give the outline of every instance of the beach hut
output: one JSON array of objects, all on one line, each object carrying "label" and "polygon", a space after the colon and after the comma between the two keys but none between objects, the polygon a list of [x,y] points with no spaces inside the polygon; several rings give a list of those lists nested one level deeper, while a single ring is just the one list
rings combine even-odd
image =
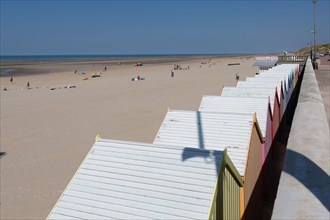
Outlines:
[{"label": "beach hut", "polygon": [[299,77],[300,72],[300,68],[299,64],[282,64],[270,69],[270,70],[263,73],[261,73],[261,75],[265,75],[274,73],[277,75],[283,74],[285,75],[289,75],[289,76],[292,81],[294,85],[294,87],[297,82]]},{"label": "beach hut", "polygon": [[[292,93],[295,91],[295,87],[297,82],[299,78],[299,69],[300,69],[298,64],[283,64],[278,66],[277,66],[270,70],[264,72],[252,78],[251,77],[247,77],[246,81],[265,82],[265,80],[268,84],[268,82],[272,81],[276,82],[281,80],[283,83],[283,90],[284,100],[281,104],[281,120],[285,121],[287,119],[282,118],[286,111],[286,109],[292,97]],[[289,112],[291,108],[292,107],[290,107]]]},{"label": "beach hut", "polygon": [[239,219],[240,188],[243,183],[241,178],[228,156],[226,150],[222,151],[172,146],[158,145],[97,138],[95,143],[80,166],[49,215],[47,219]]},{"label": "beach hut", "polygon": [[188,148],[211,150],[222,150],[227,149],[228,154],[243,180],[244,184],[241,192],[242,194],[240,205],[241,209],[241,215],[244,217],[253,216],[257,210],[258,205],[261,198],[262,191],[260,173],[261,175],[261,147],[263,139],[255,114],[239,114],[229,113],[231,114],[210,112],[191,111],[169,110],[154,140],[154,144],[175,146],[176,145],[182,145]]},{"label": "beach hut", "polygon": [[300,70],[300,65],[297,63],[285,63],[287,64],[282,64],[275,67],[270,70],[273,71],[271,70],[276,70],[291,71],[293,73],[298,73]]},{"label": "beach hut", "polygon": [[261,75],[257,75],[253,77],[246,77],[246,81],[264,81],[269,82],[273,81],[273,82],[277,81],[279,82],[283,82],[284,91],[286,91],[289,87],[290,77],[287,75],[281,75],[271,74],[267,75],[263,74]]},{"label": "beach hut", "polygon": [[246,88],[271,88],[275,90],[276,87],[277,89],[278,96],[280,100],[281,102],[281,96],[283,96],[283,94],[281,94],[283,90],[283,85],[282,81],[277,81],[277,80],[275,81],[265,82],[259,81],[261,82],[255,81],[241,81],[237,82],[237,87]]},{"label": "beach hut", "polygon": [[296,85],[299,79],[300,75],[300,66],[297,64],[283,64],[279,66],[277,68],[259,75],[264,77],[271,76],[269,77],[279,76],[287,76],[289,85],[287,88],[288,92],[290,93],[290,97],[293,92]]},{"label": "beach hut", "polygon": [[[279,96],[280,100],[281,108],[281,119],[285,111],[287,104],[288,103],[291,96],[292,89],[291,91],[288,78],[283,76],[273,77],[262,77],[265,75],[261,75],[261,76],[252,77],[248,77],[246,78],[246,82],[250,83],[251,82],[256,82],[258,85],[258,87],[260,83],[269,84],[276,84],[281,87],[279,87],[275,86],[279,89],[280,88]],[[289,88],[289,90],[286,89]]]},{"label": "beach hut", "polygon": [[269,98],[270,102],[270,104],[271,110],[270,108],[272,123],[272,138],[273,140],[277,132],[280,122],[280,120],[281,108],[277,90],[272,88],[249,87],[223,87],[222,91],[221,92],[221,96],[236,97],[250,97],[259,98],[263,97],[265,98]]},{"label": "beach hut", "polygon": [[269,187],[269,182],[271,163],[271,153],[269,154],[272,144],[273,139],[272,132],[272,115],[271,110],[270,101],[269,97],[258,97],[220,96],[203,96],[199,109],[199,111],[209,112],[228,113],[236,113],[251,114],[256,113],[257,118],[263,138],[262,151],[262,170],[263,197],[266,198]]},{"label": "beach hut", "polygon": [[[285,100],[288,102],[289,97],[291,97],[292,89],[293,91],[293,85],[292,81],[291,76],[287,75],[278,75],[273,73],[271,74],[264,74],[255,76],[255,80],[264,81],[279,80],[283,82],[283,89]],[[251,77],[247,77],[247,81],[253,81],[253,80],[249,78]]]},{"label": "beach hut", "polygon": [[227,153],[227,149],[225,149],[223,155],[221,163],[219,175],[218,180],[216,187],[214,191],[214,197],[211,206],[208,220],[224,219],[225,220],[240,219],[241,215],[241,209],[240,205],[242,200],[241,189],[243,186],[243,180],[229,157]]},{"label": "beach hut", "polygon": [[295,73],[294,75],[291,71],[284,71],[277,69],[273,70],[272,70],[264,72],[256,76],[257,77],[285,77],[284,80],[285,78],[287,82],[293,82],[295,77]]},{"label": "beach hut", "polygon": [[[257,81],[241,81],[237,83],[237,87],[240,88],[270,88],[276,90],[277,94],[278,94],[280,109],[279,116],[279,120],[277,124],[276,122],[275,127],[278,123],[279,126],[281,120],[282,114],[282,112],[284,112],[286,107],[286,103],[284,95],[283,85],[282,81],[276,81],[278,80],[269,82]],[[278,117],[273,114],[274,118],[276,117]],[[277,130],[277,129],[278,128],[274,129]]]},{"label": "beach hut", "polygon": [[264,145],[262,149],[262,163],[264,162],[267,156],[270,147],[272,143],[272,117],[270,101],[269,97],[247,97],[213,96],[203,96],[202,100],[198,111],[207,112],[227,113],[248,114],[253,115],[255,112],[260,128],[263,137]]}]

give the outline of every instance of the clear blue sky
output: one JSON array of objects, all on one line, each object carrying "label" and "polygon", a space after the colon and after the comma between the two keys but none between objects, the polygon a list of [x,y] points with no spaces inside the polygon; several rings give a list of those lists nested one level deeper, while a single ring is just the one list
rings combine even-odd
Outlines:
[{"label": "clear blue sky", "polygon": [[[106,54],[183,54],[236,53],[275,53],[285,51],[295,51],[313,41],[313,5],[312,0],[286,0],[232,1],[216,0],[211,1],[199,0],[190,1],[186,0],[177,1],[173,0],[126,1],[86,0],[1,0],[1,16],[0,49],[1,55],[47,55]],[[330,0],[318,0],[316,5],[317,37],[317,43],[329,43],[330,33]]]}]

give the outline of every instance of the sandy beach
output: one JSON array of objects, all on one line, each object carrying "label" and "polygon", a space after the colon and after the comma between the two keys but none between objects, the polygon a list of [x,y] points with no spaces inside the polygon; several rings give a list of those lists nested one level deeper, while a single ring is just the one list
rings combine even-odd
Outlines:
[{"label": "sandy beach", "polygon": [[[239,72],[240,80],[245,80],[245,76],[254,76],[259,68],[253,67],[254,57],[248,55],[242,57],[206,58],[201,57],[178,60],[146,62],[142,67],[133,67],[133,61],[121,62],[100,61],[96,62],[55,63],[41,64],[35,63],[28,66],[20,65],[18,69],[23,73],[29,68],[34,70],[39,74],[15,74],[11,83],[9,74],[1,77],[1,152],[6,153],[0,158],[1,168],[1,219],[45,219],[92,146],[96,135],[107,138],[152,143],[166,113],[168,108],[175,109],[197,110],[203,95],[219,95],[223,85],[228,86],[236,86],[235,74]],[[171,77],[171,71],[175,63],[188,70],[174,70],[175,77]],[[138,81],[131,80],[139,76],[145,79]],[[101,77],[91,78],[93,73],[100,74]],[[231,63],[239,63],[240,65],[227,65]],[[31,88],[26,88],[28,81]]]}]

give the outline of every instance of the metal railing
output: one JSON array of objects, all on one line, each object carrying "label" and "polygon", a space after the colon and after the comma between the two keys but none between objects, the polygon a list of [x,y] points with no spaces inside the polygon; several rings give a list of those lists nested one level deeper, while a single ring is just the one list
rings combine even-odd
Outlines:
[{"label": "metal railing", "polygon": [[285,56],[278,56],[278,62],[306,62],[308,58],[308,56],[304,56],[292,55],[289,55]]}]

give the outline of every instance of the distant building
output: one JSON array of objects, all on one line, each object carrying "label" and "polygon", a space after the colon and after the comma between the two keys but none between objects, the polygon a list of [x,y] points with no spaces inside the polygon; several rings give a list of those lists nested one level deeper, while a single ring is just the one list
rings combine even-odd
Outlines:
[{"label": "distant building", "polygon": [[258,66],[259,68],[259,72],[262,72],[267,70],[277,65],[278,61],[278,57],[274,56],[275,57],[256,57],[255,62],[253,65],[254,66]]}]

